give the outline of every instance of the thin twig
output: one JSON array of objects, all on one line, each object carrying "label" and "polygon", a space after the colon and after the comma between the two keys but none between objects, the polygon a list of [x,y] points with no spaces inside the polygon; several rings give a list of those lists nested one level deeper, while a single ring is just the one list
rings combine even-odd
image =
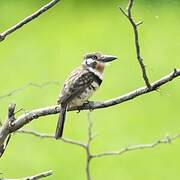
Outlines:
[{"label": "thin twig", "polygon": [[51,84],[55,85],[59,85],[58,86],[61,84],[57,81],[50,81],[43,83],[39,84],[35,83],[29,83],[24,86],[13,90],[8,93],[5,94],[0,96],[0,99],[3,99],[14,95],[25,90],[30,87],[41,88],[45,87],[49,85],[53,85]]},{"label": "thin twig", "polygon": [[[14,133],[19,133],[33,135],[40,138],[47,138],[55,140],[54,137],[54,135],[42,133],[32,130],[25,129],[21,129],[19,130]],[[80,142],[66,138],[62,138],[59,140],[65,143],[72,144],[85,148],[86,148],[86,144],[84,144]]]},{"label": "thin twig", "polygon": [[4,40],[6,37],[7,36],[19,29],[26,24],[30,22],[36,18],[40,15],[47,11],[48,9],[52,8],[55,4],[59,2],[61,0],[53,0],[51,1],[47,4],[45,5],[35,12],[18,23],[12,27],[8,29],[0,34],[0,42]]},{"label": "thin twig", "polygon": [[132,151],[144,149],[148,149],[153,148],[161,144],[169,144],[174,141],[180,138],[180,134],[176,134],[178,135],[170,136],[166,136],[166,137],[154,142],[155,143],[148,144],[144,144],[136,145],[125,147],[118,151],[108,151],[103,153],[97,154],[92,155],[93,158],[98,158],[106,156],[121,155],[130,151]]},{"label": "thin twig", "polygon": [[88,139],[86,149],[86,174],[87,180],[92,180],[91,174],[90,171],[90,163],[92,159],[91,151],[90,150],[90,146],[93,139],[92,130],[93,123],[91,118],[90,115],[91,115],[89,111],[88,113]]},{"label": "thin twig", "polygon": [[0,180],[36,180],[50,176],[53,174],[52,170],[45,172],[35,175],[28,177],[26,177],[18,179],[14,179],[0,178]]},{"label": "thin twig", "polygon": [[[86,153],[86,174],[87,180],[91,180],[92,179],[90,171],[90,163],[92,159],[94,159],[109,156],[119,156],[131,151],[133,151],[145,149],[151,149],[156,147],[161,144],[170,144],[176,140],[180,139],[180,135],[179,133],[173,136],[165,136],[165,137],[150,144],[142,144],[127,146],[117,151],[108,151],[101,153],[95,154],[91,154],[90,149],[91,142],[93,138],[92,133],[92,121],[90,118],[89,120],[90,116],[88,113],[88,138],[87,145],[83,144],[82,148],[83,147],[85,149]],[[34,135],[37,137],[44,138],[54,138],[53,135],[49,135],[47,134],[41,133],[31,130],[19,130],[15,133],[23,133],[27,134]],[[69,140],[65,142],[67,143],[77,145],[81,144],[80,142],[72,140],[69,141]],[[71,142],[75,142],[76,143],[71,143]]]},{"label": "thin twig", "polygon": [[135,45],[137,58],[140,65],[142,71],[142,75],[146,85],[149,88],[151,88],[151,83],[150,85],[149,79],[147,75],[146,69],[145,65],[143,61],[144,61],[141,55],[140,43],[139,42],[138,26],[143,23],[141,22],[143,21],[141,21],[137,23],[135,21],[133,16],[132,15],[132,9],[134,1],[135,0],[129,0],[129,2],[127,8],[127,12],[120,7],[119,8],[123,14],[127,17],[131,24],[133,28],[134,34]]}]

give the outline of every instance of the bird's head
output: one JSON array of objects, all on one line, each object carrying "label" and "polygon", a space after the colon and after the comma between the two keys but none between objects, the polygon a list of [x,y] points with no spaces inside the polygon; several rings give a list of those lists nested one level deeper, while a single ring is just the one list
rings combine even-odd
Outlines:
[{"label": "bird's head", "polygon": [[117,59],[117,57],[110,55],[102,55],[104,54],[97,52],[93,52],[95,53],[89,53],[84,56],[83,61],[83,65],[93,69],[101,73],[103,73],[104,68],[106,64],[116,59]]}]

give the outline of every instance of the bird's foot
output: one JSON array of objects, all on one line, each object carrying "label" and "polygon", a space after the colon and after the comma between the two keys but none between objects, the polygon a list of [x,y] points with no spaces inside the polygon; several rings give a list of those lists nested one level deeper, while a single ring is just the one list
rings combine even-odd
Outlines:
[{"label": "bird's foot", "polygon": [[78,110],[77,108],[77,113],[80,113],[81,111],[80,107]]},{"label": "bird's foot", "polygon": [[94,110],[92,107],[93,107],[94,101],[87,101],[82,105],[88,108],[90,112]]},{"label": "bird's foot", "polygon": [[82,109],[86,109],[90,111],[91,111],[95,110],[92,108],[94,103],[93,101],[88,101],[84,102],[85,103],[81,106],[77,107],[77,113],[80,113]]}]

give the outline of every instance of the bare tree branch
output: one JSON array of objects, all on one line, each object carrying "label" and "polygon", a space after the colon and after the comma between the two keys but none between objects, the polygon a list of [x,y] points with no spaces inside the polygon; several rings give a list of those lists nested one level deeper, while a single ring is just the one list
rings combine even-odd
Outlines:
[{"label": "bare tree branch", "polygon": [[[121,149],[117,151],[108,151],[101,153],[96,154],[92,154],[90,150],[90,146],[94,136],[92,134],[92,125],[93,125],[89,112],[88,117],[88,137],[87,144],[83,144],[77,141],[71,140],[65,141],[67,143],[79,146],[79,143],[81,147],[82,146],[86,153],[86,176],[87,180],[92,180],[91,174],[90,171],[90,163],[92,159],[101,158],[108,156],[119,156],[129,152],[132,151],[140,150],[145,149],[151,149],[156,147],[162,144],[170,144],[176,140],[180,139],[180,135],[179,133],[173,136],[165,136],[165,137],[150,144],[141,144],[128,146]],[[34,135],[37,137],[44,138],[53,138],[54,140],[54,137],[55,136],[42,133],[37,132],[32,130],[19,130],[15,132],[18,133],[20,133]],[[61,140],[63,141],[65,140]]]},{"label": "bare tree branch", "polygon": [[[85,150],[86,154],[86,167],[85,169],[87,180],[92,180],[91,174],[90,171],[90,163],[93,157],[91,154],[90,150],[90,146],[92,141],[94,137],[94,136],[92,132],[92,128],[93,124],[92,120],[90,116],[90,112],[88,112],[88,137],[87,144],[84,144],[78,141],[72,140],[65,138],[61,138],[60,141],[63,141],[65,143],[71,144],[82,147]],[[33,135],[40,138],[48,138],[52,139],[53,138],[54,140],[54,135],[50,135],[42,133],[32,130],[28,130],[22,129],[24,130],[19,130],[14,133],[20,133]]]},{"label": "bare tree branch", "polygon": [[0,178],[0,180],[36,180],[50,176],[53,174],[52,171],[52,170],[45,172],[35,175],[28,177],[18,179],[14,179]]},{"label": "bare tree branch", "polygon": [[87,180],[92,180],[91,174],[90,171],[90,163],[92,159],[91,151],[90,150],[90,146],[93,139],[92,128],[93,124],[92,120],[90,116],[90,112],[88,112],[88,140],[86,148],[86,174]]},{"label": "bare tree branch", "polygon": [[[135,90],[119,97],[102,102],[91,102],[82,106],[83,107],[77,107],[70,109],[69,110],[69,111],[80,110],[90,110],[95,109],[104,108],[116,105],[132,99],[142,95],[156,90],[163,85],[174,79],[179,76],[180,76],[180,70],[176,68],[173,72],[168,75],[165,76],[159,80],[151,84],[151,89],[146,86]],[[25,113],[20,116],[9,125],[9,120],[8,120],[4,123],[0,129],[0,145],[1,147],[4,143],[7,137],[10,133],[14,132],[33,120],[37,119],[42,116],[45,116],[59,113],[60,111],[60,106],[56,105],[57,106],[53,106],[32,110],[31,112]]]},{"label": "bare tree branch", "polygon": [[25,85],[24,86],[13,90],[6,94],[0,96],[0,99],[3,99],[14,95],[25,90],[30,87],[41,88],[45,87],[49,85],[53,85],[51,84],[55,85],[59,85],[58,86],[61,84],[57,81],[50,81],[43,83],[39,84],[35,83],[29,83]]},{"label": "bare tree branch", "polygon": [[180,138],[180,134],[176,134],[178,135],[170,136],[166,136],[166,137],[154,142],[155,143],[147,144],[143,144],[130,146],[120,149],[122,150],[116,151],[110,151],[98,154],[95,154],[91,156],[94,158],[98,158],[106,156],[119,155],[121,155],[130,151],[132,151],[144,149],[149,149],[154,148],[159,145],[162,144],[169,144],[174,141]]},{"label": "bare tree branch", "polygon": [[11,134],[9,134],[5,143],[6,144],[2,144],[0,147],[0,158],[1,158],[5,151],[8,145],[11,138]]},{"label": "bare tree branch", "polygon": [[55,4],[59,2],[61,0],[53,0],[51,1],[47,4],[42,7],[31,15],[27,17],[12,27],[8,29],[0,34],[0,42],[4,40],[6,37],[7,36],[19,29],[26,24],[30,22],[36,18],[40,15],[47,11],[48,9],[52,8]]},{"label": "bare tree branch", "polygon": [[[8,130],[11,126],[11,125],[14,121],[15,120],[14,113],[16,104],[15,106],[15,104],[11,104],[10,106],[9,104],[8,111],[8,115],[7,119],[4,124],[3,126],[5,127],[6,131],[8,131]],[[6,136],[4,140],[5,142],[4,144],[4,141],[1,145],[0,143],[0,156],[1,158],[4,153],[10,140],[11,136],[10,132],[7,133],[10,134]],[[3,134],[3,131],[2,132]]]},{"label": "bare tree branch", "polygon": [[[154,143],[147,144],[143,144],[133,145],[127,146],[117,151],[107,151],[102,153],[96,154],[90,154],[89,152],[91,158],[98,158],[106,156],[121,155],[130,151],[134,151],[138,150],[147,149],[155,148],[155,147],[160,145],[163,144],[170,144],[175,141],[179,139],[180,139],[180,133],[177,134],[173,136],[166,136],[163,138],[154,142]],[[37,137],[42,138],[54,138],[53,135],[49,135],[47,134],[41,133],[31,130],[19,130],[15,132],[18,133],[20,133],[34,135]],[[66,142],[70,144],[78,145],[79,141],[78,143],[70,143],[75,140],[69,140],[71,141],[69,142]],[[91,143],[92,139],[89,142],[89,136],[88,134],[88,139],[89,143],[83,145],[85,145],[86,146]],[[92,134],[92,130],[91,128],[91,132]],[[88,127],[89,129],[89,124]],[[85,148],[86,150],[86,147]]]},{"label": "bare tree branch", "polygon": [[[28,134],[33,135],[37,137],[43,138],[47,138],[55,140],[54,137],[54,135],[41,133],[33,130],[22,129],[21,131],[21,129],[17,131],[14,133]],[[76,145],[81,147],[86,148],[86,144],[84,144],[80,142],[66,138],[61,137],[63,138],[59,139],[61,141],[65,143]]]},{"label": "bare tree branch", "polygon": [[141,23],[142,25],[142,21],[141,21],[137,23],[135,21],[132,15],[132,9],[134,1],[135,0],[129,0],[129,2],[127,8],[127,13],[124,9],[123,11],[123,8],[119,7],[122,13],[127,17],[131,24],[133,28],[135,41],[135,45],[137,58],[140,65],[142,71],[142,75],[146,85],[149,88],[151,88],[151,83],[150,85],[149,79],[147,75],[146,69],[145,65],[143,61],[144,61],[141,55],[141,51],[139,41],[138,27]]}]

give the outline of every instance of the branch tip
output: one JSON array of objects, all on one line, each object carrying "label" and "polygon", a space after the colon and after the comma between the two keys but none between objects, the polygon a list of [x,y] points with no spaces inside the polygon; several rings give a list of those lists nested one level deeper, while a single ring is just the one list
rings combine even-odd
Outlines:
[{"label": "branch tip", "polygon": [[141,22],[137,22],[136,25],[137,26],[141,26],[139,25],[143,24],[143,21],[139,21]]},{"label": "branch tip", "polygon": [[174,69],[174,75],[178,74],[177,73],[177,69],[175,67]]},{"label": "branch tip", "polygon": [[13,103],[9,105],[8,108],[8,120],[12,122],[16,119],[14,117],[16,104],[14,103]]},{"label": "branch tip", "polygon": [[5,31],[0,34],[0,41],[1,43],[4,39],[5,41],[6,36],[10,35],[12,33],[21,28],[26,24],[30,22],[39,16],[44,13],[49,9],[53,7],[54,5],[60,1],[61,0],[52,0],[47,4],[45,5],[35,12],[21,21],[15,25],[11,27]]}]

